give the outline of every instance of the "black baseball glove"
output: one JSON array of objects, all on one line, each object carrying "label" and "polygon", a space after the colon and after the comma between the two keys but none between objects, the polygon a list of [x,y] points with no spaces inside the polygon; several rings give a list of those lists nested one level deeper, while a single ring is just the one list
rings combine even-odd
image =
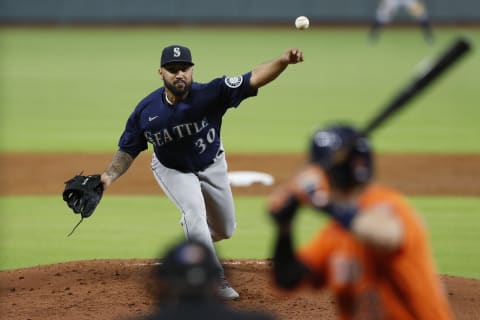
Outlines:
[{"label": "black baseball glove", "polygon": [[82,218],[86,218],[92,215],[102,197],[104,189],[100,174],[90,175],[82,175],[80,174],[65,182],[65,188],[63,192],[63,199],[75,214],[81,214]]}]

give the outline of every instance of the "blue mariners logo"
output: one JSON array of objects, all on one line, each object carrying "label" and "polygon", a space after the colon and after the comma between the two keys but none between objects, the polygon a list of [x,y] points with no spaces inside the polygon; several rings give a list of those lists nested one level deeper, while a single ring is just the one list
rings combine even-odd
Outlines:
[{"label": "blue mariners logo", "polygon": [[235,76],[233,77],[226,77],[225,79],[225,83],[228,87],[233,88],[239,88],[243,81],[243,77],[241,76]]}]

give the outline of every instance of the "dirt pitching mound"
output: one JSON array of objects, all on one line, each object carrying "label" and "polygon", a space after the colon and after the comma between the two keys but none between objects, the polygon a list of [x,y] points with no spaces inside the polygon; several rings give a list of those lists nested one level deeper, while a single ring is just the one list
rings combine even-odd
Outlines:
[{"label": "dirt pitching mound", "polygon": [[[149,272],[155,260],[92,260],[55,264],[0,272],[0,308],[3,319],[18,320],[37,319],[62,320],[66,319],[73,320],[119,319],[143,315],[149,313],[155,305],[147,287]],[[279,290],[272,285],[270,273],[271,266],[268,260],[223,260],[225,270],[232,285],[237,289],[241,296],[241,300],[229,302],[234,308],[246,310],[260,310],[272,313],[279,319],[335,319],[335,303],[325,291],[316,291],[312,289],[305,289],[291,293]],[[480,319],[480,281],[451,276],[441,276],[446,288],[457,319],[464,320]]]}]

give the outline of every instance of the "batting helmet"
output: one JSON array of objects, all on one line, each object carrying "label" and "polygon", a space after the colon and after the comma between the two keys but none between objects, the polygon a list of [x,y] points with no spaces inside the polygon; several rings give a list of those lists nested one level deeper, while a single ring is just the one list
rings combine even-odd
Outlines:
[{"label": "batting helmet", "polygon": [[373,161],[372,150],[367,138],[350,126],[340,124],[317,130],[312,137],[310,151],[311,161],[320,165],[325,171],[329,179],[331,186],[340,189],[348,189],[368,183],[371,179],[373,175]]}]

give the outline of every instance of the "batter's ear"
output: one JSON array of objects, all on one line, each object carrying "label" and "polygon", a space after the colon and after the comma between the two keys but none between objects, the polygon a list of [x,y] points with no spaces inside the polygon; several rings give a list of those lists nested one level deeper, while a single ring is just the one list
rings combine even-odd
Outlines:
[{"label": "batter's ear", "polygon": [[163,80],[163,75],[162,68],[159,68],[158,71],[158,73],[162,80]]}]

